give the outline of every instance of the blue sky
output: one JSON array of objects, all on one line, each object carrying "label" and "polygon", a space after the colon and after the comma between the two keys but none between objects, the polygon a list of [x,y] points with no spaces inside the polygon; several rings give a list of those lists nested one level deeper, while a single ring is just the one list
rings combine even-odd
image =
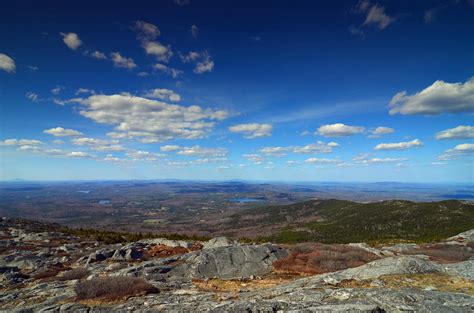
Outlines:
[{"label": "blue sky", "polygon": [[230,1],[163,0],[107,3],[50,1],[17,1],[0,4],[0,179],[64,180],[85,179],[167,179],[315,181],[381,181],[459,183],[473,183],[474,93],[474,2],[467,1]]}]

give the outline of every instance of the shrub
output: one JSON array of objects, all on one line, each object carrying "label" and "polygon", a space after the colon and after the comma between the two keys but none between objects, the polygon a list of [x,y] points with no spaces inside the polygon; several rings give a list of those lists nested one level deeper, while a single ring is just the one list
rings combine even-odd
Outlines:
[{"label": "shrub", "polygon": [[142,295],[160,292],[157,288],[143,279],[132,277],[100,277],[78,283],[76,286],[75,291],[79,300],[100,298],[106,300],[117,300],[126,297]]},{"label": "shrub", "polygon": [[369,252],[359,248],[341,245],[307,244],[302,244],[294,247],[287,258],[277,260],[273,264],[274,268],[279,271],[304,274],[318,274],[336,271],[359,266],[380,258]]},{"label": "shrub", "polygon": [[148,255],[154,257],[163,258],[175,255],[178,255],[187,253],[191,251],[186,248],[182,247],[172,247],[160,244],[154,246],[150,248],[147,252]]},{"label": "shrub", "polygon": [[90,273],[91,272],[87,269],[82,267],[74,269],[62,273],[62,275],[58,276],[57,279],[61,281],[65,281],[72,280],[81,279],[89,275]]}]

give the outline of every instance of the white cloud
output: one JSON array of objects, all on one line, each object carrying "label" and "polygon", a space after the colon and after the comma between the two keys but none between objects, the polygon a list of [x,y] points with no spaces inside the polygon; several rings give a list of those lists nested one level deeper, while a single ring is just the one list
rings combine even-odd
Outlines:
[{"label": "white cloud", "polygon": [[70,49],[75,50],[80,46],[82,45],[82,42],[79,37],[76,33],[62,33],[61,31],[60,35],[63,37],[63,41]]},{"label": "white cloud", "polygon": [[166,66],[166,65],[160,63],[156,63],[153,67],[154,69],[162,72],[174,78],[176,78],[180,76],[183,72],[180,70]]},{"label": "white cloud", "polygon": [[110,56],[115,67],[131,69],[138,67],[137,66],[132,58],[128,58],[124,57],[118,52],[114,52],[110,54]]},{"label": "white cloud", "polygon": [[350,26],[349,29],[352,34],[357,35],[364,36],[363,27],[372,25],[377,27],[380,31],[386,28],[395,21],[395,18],[388,15],[385,11],[385,7],[374,4],[373,5],[367,0],[361,0],[358,4],[355,9],[356,12],[365,15],[365,19],[363,23],[359,26]]},{"label": "white cloud", "polygon": [[106,55],[102,52],[95,50],[97,51],[95,51],[91,53],[90,52],[90,56],[96,59],[101,60],[106,60],[108,59]]},{"label": "white cloud", "polygon": [[358,164],[369,165],[374,164],[395,163],[397,164],[402,163],[408,160],[407,158],[384,158],[370,157],[370,154],[361,154],[353,158],[353,161]]},{"label": "white cloud", "polygon": [[364,24],[365,25],[375,25],[381,30],[385,29],[388,26],[392,23],[393,23],[394,19],[386,14],[385,12],[385,8],[377,5],[376,4],[374,5],[369,7],[367,11],[366,21],[365,19]]},{"label": "white cloud", "polygon": [[147,22],[141,21],[139,20],[134,23],[134,30],[137,32],[139,39],[153,40],[161,34],[159,28],[155,25]]},{"label": "white cloud", "polygon": [[271,136],[273,128],[271,124],[246,123],[248,124],[240,124],[229,127],[230,132],[243,134],[244,137],[250,139]]},{"label": "white cloud", "polygon": [[190,51],[187,55],[181,56],[182,61],[186,63],[193,63],[195,64],[194,73],[199,74],[212,71],[214,67],[214,63],[212,59],[207,50],[201,52]]},{"label": "white cloud", "polygon": [[321,141],[317,142],[312,144],[309,144],[304,146],[300,146],[290,147],[294,153],[307,154],[327,153],[331,153],[332,152],[332,148],[335,147],[339,146],[336,142],[331,142],[327,144]]},{"label": "white cloud", "polygon": [[199,34],[199,28],[194,24],[192,25],[190,30],[192,35],[194,39],[197,39]]},{"label": "white cloud", "polygon": [[416,139],[408,142],[388,143],[382,143],[377,145],[374,149],[377,150],[405,150],[410,148],[422,146],[423,144],[420,140]]},{"label": "white cloud", "polygon": [[158,42],[154,41],[146,41],[142,43],[142,47],[144,48],[146,53],[149,55],[155,56],[158,61],[163,62],[169,62],[169,61],[173,55],[173,53],[170,46],[166,46]]},{"label": "white cloud", "polygon": [[68,152],[64,154],[64,156],[74,158],[90,158],[93,156],[88,153],[79,151],[71,151],[73,152]]},{"label": "white cloud", "polygon": [[39,99],[39,98],[38,94],[37,94],[33,92],[27,92],[26,94],[26,98],[33,102],[37,102]]},{"label": "white cloud", "polygon": [[83,106],[79,112],[82,115],[93,120],[98,123],[103,124],[115,125],[115,132],[109,133],[108,136],[118,139],[124,139],[139,138],[148,142],[155,142],[177,138],[194,139],[203,137],[211,131],[217,121],[226,119],[228,115],[227,111],[220,110],[204,109],[196,105],[188,106],[174,105],[159,101],[131,95],[129,94],[116,94],[114,95],[92,95],[87,98],[81,98],[69,100],[79,103]]},{"label": "white cloud", "polygon": [[338,123],[334,124],[324,125],[318,128],[317,133],[323,136],[327,137],[331,137],[350,136],[356,134],[361,133],[364,131],[364,127],[356,126],[349,126],[341,123]]},{"label": "white cloud", "polygon": [[44,133],[52,135],[56,137],[78,136],[84,135],[80,132],[72,129],[67,129],[60,127],[55,127],[57,128],[53,128],[45,130],[42,132]]},{"label": "white cloud", "polygon": [[474,138],[474,127],[472,126],[467,126],[461,125],[454,128],[449,129],[439,132],[435,135],[437,140],[450,139],[470,139]]},{"label": "white cloud", "polygon": [[59,95],[61,92],[61,91],[65,89],[65,87],[61,86],[56,86],[55,88],[51,89],[51,93],[55,95]]},{"label": "white cloud", "polygon": [[474,144],[468,143],[463,143],[465,144],[460,144],[455,146],[454,148],[446,150],[443,154],[438,157],[438,160],[444,161],[462,157],[474,155]]},{"label": "white cloud", "polygon": [[[222,157],[227,155],[227,149],[223,148],[209,148],[201,147],[197,145],[190,147],[184,147],[176,145],[165,145],[160,148],[161,151],[166,152],[174,152],[179,155],[190,156],[214,157]],[[205,163],[202,158],[200,163]]]},{"label": "white cloud", "polygon": [[197,145],[190,147],[181,147],[177,152],[177,154],[181,155],[190,156],[196,156],[215,157],[226,156],[227,154],[227,149],[223,148],[204,148]]},{"label": "white cloud", "polygon": [[257,165],[261,164],[264,160],[264,159],[261,155],[255,154],[243,154],[242,157],[251,162],[252,162]]},{"label": "white cloud", "polygon": [[82,145],[90,146],[92,150],[101,151],[124,151],[125,149],[124,147],[119,144],[117,140],[109,141],[100,139],[84,137],[79,137],[81,138],[75,138],[70,141],[75,145],[84,146]]},{"label": "white cloud", "polygon": [[57,145],[61,145],[65,143],[63,140],[62,140],[56,139],[58,140],[53,140],[53,143]]},{"label": "white cloud", "polygon": [[287,153],[292,149],[288,147],[265,147],[259,150],[262,154],[263,154],[271,156],[275,156],[279,157],[287,155]]},{"label": "white cloud", "polygon": [[163,100],[167,100],[175,102],[179,102],[181,99],[180,95],[173,91],[168,89],[153,89],[144,94],[144,96],[150,98],[154,98]]},{"label": "white cloud", "polygon": [[309,158],[305,160],[305,163],[318,164],[330,164],[339,163],[342,161],[334,159],[318,158]]},{"label": "white cloud", "polygon": [[160,150],[164,152],[167,152],[176,151],[180,149],[180,146],[176,145],[166,145],[161,147],[160,146]]},{"label": "white cloud", "polygon": [[441,80],[435,81],[432,85],[413,95],[407,95],[406,91],[399,92],[390,100],[390,114],[396,114],[411,115],[416,114],[435,115],[443,113],[451,113],[474,112],[474,77],[463,83],[447,83]]},{"label": "white cloud", "polygon": [[378,138],[382,135],[393,133],[396,131],[392,128],[388,127],[377,127],[371,131],[371,135],[368,137],[374,138]]},{"label": "white cloud", "polygon": [[127,157],[131,158],[134,161],[154,161],[158,160],[158,158],[164,156],[161,154],[159,154],[147,151],[137,150],[139,151],[130,151],[126,153]]},{"label": "white cloud", "polygon": [[14,73],[16,69],[16,65],[14,60],[6,54],[0,53],[0,70],[2,70],[8,73]]},{"label": "white cloud", "polygon": [[11,146],[32,146],[43,145],[44,143],[38,140],[30,139],[7,139],[3,141],[0,141],[0,145]]},{"label": "white cloud", "polygon": [[95,91],[91,89],[84,88],[80,88],[76,90],[75,95],[88,94],[95,94]]}]

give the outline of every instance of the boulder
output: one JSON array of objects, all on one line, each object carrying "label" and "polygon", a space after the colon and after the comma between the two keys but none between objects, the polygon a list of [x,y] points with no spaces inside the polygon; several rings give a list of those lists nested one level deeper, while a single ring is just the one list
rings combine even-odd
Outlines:
[{"label": "boulder", "polygon": [[217,238],[213,238],[208,241],[203,243],[203,249],[210,249],[229,246],[236,244],[236,242],[226,237],[215,237]]},{"label": "boulder", "polygon": [[201,279],[212,278],[230,279],[241,278],[248,278],[251,276],[260,276],[269,273],[272,269],[272,263],[277,259],[288,256],[288,251],[273,245],[233,245],[224,247],[202,250],[184,256],[183,259],[186,263],[176,267],[169,273],[172,275],[181,274],[188,277]]}]

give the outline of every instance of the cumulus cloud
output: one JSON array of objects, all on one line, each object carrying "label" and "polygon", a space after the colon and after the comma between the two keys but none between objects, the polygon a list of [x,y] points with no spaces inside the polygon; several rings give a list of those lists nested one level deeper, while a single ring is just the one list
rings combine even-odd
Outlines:
[{"label": "cumulus cloud", "polygon": [[145,97],[171,101],[175,102],[179,102],[181,100],[181,96],[175,92],[171,90],[167,89],[153,89],[148,91],[148,92],[144,94]]},{"label": "cumulus cloud", "polygon": [[288,152],[292,150],[291,149],[290,147],[265,147],[259,150],[263,154],[270,156],[275,156],[279,157],[287,155]]},{"label": "cumulus cloud", "polygon": [[36,146],[45,144],[41,141],[32,139],[7,139],[3,141],[0,141],[0,145],[9,146]]},{"label": "cumulus cloud", "polygon": [[339,144],[335,142],[331,142],[327,144],[321,141],[318,141],[318,142],[310,144],[304,146],[300,146],[290,147],[290,148],[294,153],[305,154],[331,153],[333,151],[332,148],[339,146]]},{"label": "cumulus cloud", "polygon": [[173,53],[170,46],[166,46],[156,41],[146,41],[142,43],[142,46],[145,50],[146,54],[154,56],[158,61],[163,62],[169,62],[169,61],[173,55]]},{"label": "cumulus cloud", "polygon": [[388,127],[377,127],[371,131],[370,138],[378,138],[383,135],[393,133],[396,131],[392,128]]},{"label": "cumulus cloud", "polygon": [[193,63],[195,64],[194,73],[199,74],[212,71],[214,67],[214,62],[209,54],[207,50],[201,52],[190,51],[187,55],[182,55],[181,58],[183,62],[188,63]]},{"label": "cumulus cloud", "polygon": [[137,36],[142,40],[153,40],[161,34],[159,28],[155,25],[154,24],[139,20],[134,23],[134,25],[133,29],[137,32]]},{"label": "cumulus cloud", "polygon": [[460,144],[455,146],[454,148],[446,150],[443,154],[438,157],[438,160],[444,161],[458,158],[467,156],[471,156],[474,155],[474,144],[468,143],[463,143],[465,144]]},{"label": "cumulus cloud", "polygon": [[246,124],[239,124],[229,127],[230,132],[243,134],[244,137],[250,139],[271,136],[273,128],[271,124],[248,123]]},{"label": "cumulus cloud", "polygon": [[124,57],[118,52],[112,52],[110,55],[112,61],[115,67],[131,69],[136,68],[137,66],[132,58],[128,58]]},{"label": "cumulus cloud", "polygon": [[2,70],[8,73],[14,73],[16,69],[16,65],[14,60],[10,57],[7,55],[3,53],[0,53],[0,70]]},{"label": "cumulus cloud", "polygon": [[374,164],[395,163],[397,164],[402,163],[408,160],[407,158],[383,158],[371,157],[370,154],[361,154],[353,158],[353,161],[357,164],[369,165]]},{"label": "cumulus cloud", "polygon": [[139,138],[143,142],[157,142],[177,138],[194,139],[203,137],[209,133],[218,121],[228,118],[228,112],[222,110],[204,109],[197,105],[187,106],[183,106],[126,94],[115,94],[113,95],[92,95],[87,98],[80,98],[69,100],[81,104],[80,114],[101,124],[115,125],[115,132],[108,133],[108,136],[117,139],[124,139]]},{"label": "cumulus cloud", "polygon": [[69,32],[71,33],[62,33],[61,31],[60,35],[63,37],[63,41],[66,45],[68,47],[73,50],[77,50],[78,47],[82,45],[82,42],[77,34],[75,33]]},{"label": "cumulus cloud", "polygon": [[350,126],[340,123],[336,123],[334,124],[324,125],[318,128],[317,133],[318,134],[327,137],[333,137],[350,136],[356,134],[361,133],[364,131],[364,127],[356,126]]},{"label": "cumulus cloud", "polygon": [[197,39],[199,34],[199,28],[194,24],[192,25],[190,30],[192,35],[194,39]]},{"label": "cumulus cloud", "polygon": [[101,151],[124,151],[125,149],[124,147],[119,144],[118,145],[118,141],[114,140],[111,141],[93,138],[83,137],[79,137],[81,138],[75,138],[70,141],[75,145],[84,146],[90,146],[92,150]]},{"label": "cumulus cloud", "polygon": [[96,50],[96,51],[93,52],[88,55],[96,59],[101,60],[106,60],[108,59],[106,55],[102,52]]},{"label": "cumulus cloud", "polygon": [[159,63],[157,63],[153,65],[153,68],[158,71],[162,72],[174,78],[176,78],[180,76],[183,72],[180,70],[166,66],[166,65]]},{"label": "cumulus cloud", "polygon": [[44,133],[52,135],[56,137],[62,137],[75,136],[79,136],[84,135],[80,132],[72,129],[66,129],[62,127],[55,127],[57,128],[53,128],[45,130],[42,132]]},{"label": "cumulus cloud", "polygon": [[181,147],[177,145],[167,145],[160,147],[160,150],[164,152],[170,152],[179,150]]},{"label": "cumulus cloud", "polygon": [[382,143],[377,145],[374,149],[377,150],[405,150],[410,148],[422,146],[423,144],[420,140],[416,139],[408,142],[388,143]]},{"label": "cumulus cloud", "polygon": [[432,85],[417,93],[409,96],[406,91],[401,91],[394,95],[390,102],[390,114],[396,114],[411,115],[415,114],[436,115],[443,113],[451,113],[474,112],[474,77],[463,83],[447,83],[441,80],[435,81]]},{"label": "cumulus cloud", "polygon": [[470,139],[474,138],[474,127],[472,126],[467,126],[461,125],[454,128],[449,129],[439,132],[435,135],[437,140],[450,139]]}]

